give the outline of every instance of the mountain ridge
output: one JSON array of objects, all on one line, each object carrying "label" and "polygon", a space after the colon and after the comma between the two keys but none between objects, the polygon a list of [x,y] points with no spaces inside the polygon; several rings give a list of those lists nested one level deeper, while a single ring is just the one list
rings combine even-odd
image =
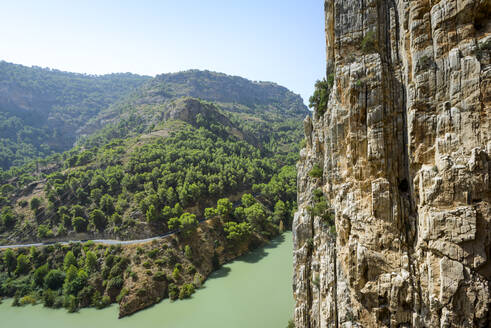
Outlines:
[{"label": "mountain ridge", "polygon": [[300,96],[275,83],[251,81],[244,78],[210,71],[190,70],[175,73],[159,74],[155,78],[129,73],[117,73],[101,75],[94,75],[66,72],[54,69],[31,67],[0,61],[0,117],[3,121],[0,126],[0,144],[2,148],[0,155],[0,168],[7,169],[12,166],[22,165],[36,158],[58,153],[70,149],[79,138],[88,136],[108,125],[117,122],[119,116],[127,110],[136,106],[164,104],[180,97],[193,97],[218,103],[223,110],[257,115],[263,112],[271,112],[273,116],[282,113],[292,118],[298,118],[308,112]]}]

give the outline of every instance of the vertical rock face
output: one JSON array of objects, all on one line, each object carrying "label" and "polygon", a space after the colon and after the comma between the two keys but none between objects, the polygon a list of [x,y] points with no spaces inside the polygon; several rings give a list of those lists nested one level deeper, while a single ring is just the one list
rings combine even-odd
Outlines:
[{"label": "vertical rock face", "polygon": [[[298,170],[298,209],[294,221],[294,267],[295,323],[297,327],[491,327],[491,319],[491,1],[485,0],[327,0],[325,4],[327,53],[327,73],[334,81],[325,113],[304,121],[307,146],[302,150]],[[334,210],[336,232],[310,209],[315,201],[314,191],[321,188]],[[323,168],[322,178],[308,174],[315,165]]]}]

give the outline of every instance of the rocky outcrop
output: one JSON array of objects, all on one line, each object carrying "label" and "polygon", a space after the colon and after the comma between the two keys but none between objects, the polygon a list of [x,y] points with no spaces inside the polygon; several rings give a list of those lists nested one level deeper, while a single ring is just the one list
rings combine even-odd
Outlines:
[{"label": "rocky outcrop", "polygon": [[198,128],[204,126],[213,129],[212,125],[222,125],[225,130],[231,135],[255,145],[259,145],[259,143],[255,136],[249,133],[244,132],[238,127],[234,125],[228,117],[219,112],[219,108],[217,105],[203,101],[199,99],[188,97],[185,97],[172,101],[169,105],[167,109],[163,114],[163,120],[180,120],[188,123]]},{"label": "rocky outcrop", "polygon": [[[412,0],[327,0],[325,4],[326,22],[327,76],[333,81],[327,106],[303,122],[307,141],[298,166],[298,209],[294,221],[294,268],[295,324],[299,327],[491,327],[491,55],[491,2],[484,0]],[[313,211],[314,192],[321,189],[334,211],[334,229]],[[322,167],[322,176],[309,174],[314,167]]]}]

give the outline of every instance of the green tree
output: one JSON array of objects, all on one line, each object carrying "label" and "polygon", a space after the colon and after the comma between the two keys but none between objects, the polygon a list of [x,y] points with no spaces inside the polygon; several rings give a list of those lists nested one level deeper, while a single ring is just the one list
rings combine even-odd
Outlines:
[{"label": "green tree", "polygon": [[94,175],[90,183],[90,186],[94,189],[96,189],[105,190],[106,184],[103,176],[97,174],[95,175]]},{"label": "green tree", "polygon": [[172,216],[173,215],[172,208],[169,206],[167,205],[163,207],[162,212],[161,214],[164,221],[168,221]]},{"label": "green tree", "polygon": [[227,235],[226,238],[233,241],[238,241],[247,240],[250,236],[252,233],[252,229],[251,225],[247,222],[243,222],[239,223],[235,222],[228,222],[224,224],[224,230]]},{"label": "green tree", "polygon": [[71,216],[72,214],[72,217],[85,217],[85,208],[82,206],[78,204],[73,206],[72,207],[70,211]]},{"label": "green tree", "polygon": [[182,235],[186,237],[192,234],[196,229],[198,225],[198,220],[197,220],[195,215],[187,212],[182,214],[179,218],[175,217],[176,218],[171,218],[168,222],[168,226],[170,230],[172,230],[179,229]]},{"label": "green tree", "polygon": [[14,271],[17,265],[17,260],[14,253],[11,249],[7,249],[4,253],[3,255],[3,259],[4,265],[6,266],[9,276]]},{"label": "green tree", "polygon": [[108,215],[109,215],[113,214],[114,210],[114,201],[113,197],[108,194],[104,194],[106,195],[103,195],[100,201],[100,208]]},{"label": "green tree", "polygon": [[86,191],[83,189],[84,188],[78,187],[75,192],[75,194],[78,200],[82,203],[86,203],[87,201],[88,196]]},{"label": "green tree", "polygon": [[97,308],[100,309],[102,308],[101,305],[102,296],[98,290],[96,290],[93,295],[92,297],[91,304],[92,306]]},{"label": "green tree", "polygon": [[317,80],[315,84],[315,89],[313,95],[309,99],[309,107],[315,110],[318,116],[322,116],[326,110],[330,92],[329,87],[329,83],[325,78],[322,80]]},{"label": "green tree", "polygon": [[88,280],[88,276],[85,270],[81,269],[77,270],[77,269],[73,264],[68,268],[63,287],[64,293],[67,295],[77,295],[79,291],[81,291],[86,285]]},{"label": "green tree", "polygon": [[177,200],[177,196],[173,187],[169,187],[167,190],[166,195],[166,200],[168,205],[174,204]]},{"label": "green tree", "polygon": [[266,220],[266,214],[263,208],[260,204],[256,203],[244,209],[245,215],[248,221],[251,225],[256,231],[260,231],[262,228]]},{"label": "green tree", "polygon": [[217,208],[205,208],[204,215],[204,216],[206,219],[210,219],[215,217],[219,214],[218,213],[216,209]]},{"label": "green tree", "polygon": [[116,213],[114,213],[111,217],[111,221],[114,225],[118,226],[122,224],[122,219],[120,214]]},{"label": "green tree", "polygon": [[79,232],[85,232],[87,228],[87,220],[82,217],[74,217],[72,220],[72,224],[76,231]]},{"label": "green tree", "polygon": [[94,188],[96,189],[92,189],[90,193],[90,197],[93,202],[97,204],[101,200],[102,196],[102,191],[98,188]]},{"label": "green tree", "polygon": [[173,271],[172,276],[172,277],[174,281],[177,281],[178,280],[180,275],[180,271],[178,267],[176,265]]},{"label": "green tree", "polygon": [[88,272],[93,273],[97,271],[98,267],[97,257],[95,253],[91,251],[87,251],[85,261],[85,267],[87,271]]},{"label": "green tree", "polygon": [[106,215],[102,211],[98,209],[94,209],[90,214],[90,219],[91,223],[95,225],[100,231],[104,230],[107,224],[107,220]]},{"label": "green tree", "polygon": [[29,257],[31,261],[31,263],[37,267],[38,267],[41,265],[40,260],[42,261],[42,259],[40,259],[40,255],[41,253],[35,246],[31,246],[29,252]]},{"label": "green tree", "polygon": [[242,196],[241,200],[242,204],[246,207],[249,207],[256,203],[256,201],[252,195],[247,193],[246,193]]},{"label": "green tree", "polygon": [[228,221],[231,219],[231,215],[233,211],[233,205],[228,198],[222,198],[217,201],[217,205],[216,209],[218,214],[224,222]]},{"label": "green tree", "polygon": [[44,279],[44,284],[46,288],[53,290],[57,290],[61,288],[65,279],[65,273],[57,269],[52,269],[54,270],[50,270]]},{"label": "green tree", "polygon": [[39,198],[35,197],[33,197],[30,202],[30,208],[35,211],[39,208],[41,204],[41,200]]},{"label": "green tree", "polygon": [[56,293],[50,289],[47,289],[43,291],[43,295],[42,297],[44,306],[50,308],[54,307],[56,299]]},{"label": "green tree", "polygon": [[77,311],[78,309],[78,303],[76,297],[73,295],[66,295],[65,298],[64,305],[67,309],[69,313],[73,313]]},{"label": "green tree", "polygon": [[31,265],[30,262],[29,258],[25,255],[24,254],[20,254],[17,258],[17,265],[15,270],[15,274],[18,275],[20,275],[28,273],[30,270]]},{"label": "green tree", "polygon": [[64,258],[64,270],[66,271],[72,266],[77,266],[77,261],[75,256],[73,252],[72,251],[68,251]]},{"label": "green tree", "polygon": [[193,284],[187,283],[185,283],[181,288],[179,294],[179,299],[183,299],[188,298],[195,292],[195,288]]},{"label": "green tree", "polygon": [[177,299],[179,294],[179,289],[174,283],[170,283],[169,286],[169,297],[172,301]]},{"label": "green tree", "polygon": [[157,210],[153,204],[149,206],[146,212],[146,216],[147,222],[151,223],[155,223],[159,221],[160,217]]},{"label": "green tree", "polygon": [[53,237],[53,231],[49,229],[48,225],[46,225],[42,224],[38,226],[38,231],[37,235],[39,239],[49,238]]},{"label": "green tree", "polygon": [[181,203],[176,203],[173,208],[172,210],[172,214],[173,216],[177,216],[177,217],[182,215],[183,214],[183,210],[180,204]]},{"label": "green tree", "polygon": [[34,272],[32,278],[33,276],[33,282],[35,286],[39,287],[43,286],[45,277],[49,272],[49,268],[47,263],[37,268]]},{"label": "green tree", "polygon": [[312,168],[309,173],[309,176],[315,178],[321,178],[323,175],[323,171],[322,167],[321,167],[317,164],[315,164]]},{"label": "green tree", "polygon": [[242,221],[246,219],[245,213],[244,211],[244,207],[240,206],[239,206],[235,208],[234,212],[234,216],[237,221]]},{"label": "green tree", "polygon": [[274,209],[273,218],[275,223],[277,223],[280,221],[284,221],[284,220],[286,217],[288,212],[285,204],[282,200],[278,200],[275,205]]},{"label": "green tree", "polygon": [[67,229],[71,227],[72,223],[72,218],[68,215],[67,214],[63,214],[61,217],[61,221],[63,226]]},{"label": "green tree", "polygon": [[11,208],[5,206],[0,217],[0,222],[5,228],[9,229],[13,227],[15,225],[16,221],[14,213]]}]

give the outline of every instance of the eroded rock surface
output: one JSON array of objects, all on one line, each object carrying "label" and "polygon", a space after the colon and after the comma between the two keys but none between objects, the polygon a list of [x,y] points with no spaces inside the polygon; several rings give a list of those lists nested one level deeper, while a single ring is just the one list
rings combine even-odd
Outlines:
[{"label": "eroded rock surface", "polygon": [[[411,0],[326,0],[325,4],[327,53],[327,73],[334,81],[325,113],[304,121],[306,141],[298,167],[298,209],[294,221],[294,267],[295,323],[297,327],[491,327],[491,95],[491,2],[487,0]],[[335,212],[335,232],[310,210],[314,201],[314,189],[322,189]],[[322,178],[308,176],[314,164],[323,167]]]}]

